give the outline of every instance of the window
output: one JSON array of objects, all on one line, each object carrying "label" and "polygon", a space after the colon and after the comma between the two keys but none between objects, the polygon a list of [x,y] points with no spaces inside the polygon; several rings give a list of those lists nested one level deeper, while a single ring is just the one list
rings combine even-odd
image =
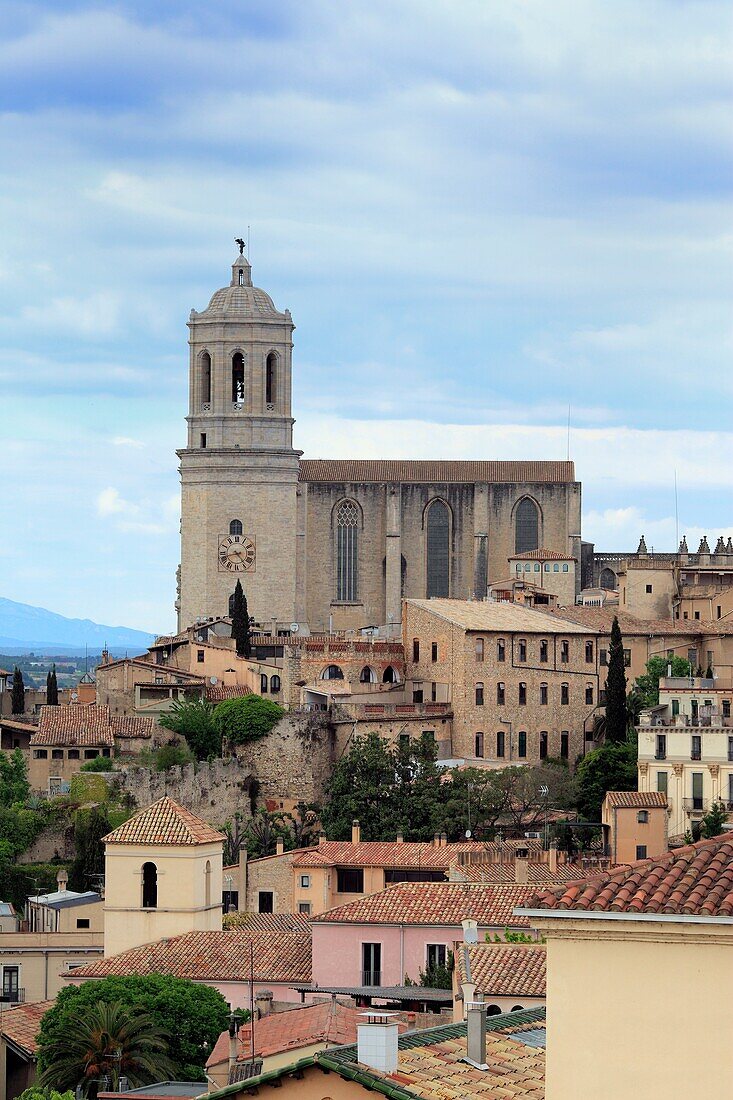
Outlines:
[{"label": "window", "polygon": [[730,700],[722,700],[722,714],[723,718],[730,718],[731,714],[731,704]]},{"label": "window", "polygon": [[308,874],[301,874],[300,877],[300,886],[302,889],[306,889],[310,888],[311,884],[311,876]]},{"label": "window", "polygon": [[616,590],[616,577],[613,571],[609,568],[605,568],[601,571],[600,578],[600,587],[608,591]]},{"label": "window", "polygon": [[436,642],[431,643],[431,661],[434,663],[438,661],[438,646]]},{"label": "window", "polygon": [[270,683],[270,693],[279,693],[281,689],[281,680],[280,675],[276,674],[271,676]]},{"label": "window", "polygon": [[541,663],[548,663],[549,647],[548,641],[544,639],[540,641],[540,651],[539,658]]},{"label": "window", "polygon": [[80,759],[80,751],[77,749],[68,749],[68,760],[76,760]]},{"label": "window", "polygon": [[502,759],[505,755],[505,730],[501,730],[496,732],[496,756]]},{"label": "window", "polygon": [[569,683],[561,683],[561,696],[560,701],[561,705],[569,705]]},{"label": "window", "polygon": [[51,758],[58,760],[63,760],[64,754],[62,749],[52,749]]},{"label": "window", "polygon": [[547,683],[540,683],[540,705],[548,705],[548,700],[549,692]]},{"label": "window", "polygon": [[207,445],[207,433],[200,433],[200,449],[206,449]]},{"label": "window", "polygon": [[526,683],[520,682],[518,686],[518,701],[519,705],[526,705],[527,694]]},{"label": "window", "polygon": [[672,716],[675,717],[679,715],[680,711],[680,703],[679,699],[671,699],[671,708]]},{"label": "window", "polygon": [[540,759],[543,760],[547,758],[548,752],[548,733],[545,731],[540,731],[539,750]]},{"label": "window", "polygon": [[497,705],[505,705],[505,684],[502,682],[497,682]]},{"label": "window", "polygon": [[268,676],[264,673],[260,675],[260,694],[264,695],[268,693]]},{"label": "window", "polygon": [[521,639],[518,643],[518,660],[521,662],[526,662],[527,658],[527,645],[526,640]]},{"label": "window", "polygon": [[420,658],[420,644],[419,639],[415,638],[414,637],[412,645],[413,654],[412,658],[414,663],[419,662]]},{"label": "window", "polygon": [[242,523],[239,519],[235,519],[230,522],[229,527],[229,535],[241,535],[243,532],[243,527]]},{"label": "window", "polygon": [[483,683],[477,683],[475,686],[475,706],[484,706],[484,687]]},{"label": "window", "polygon": [[541,567],[539,563],[535,563],[534,566],[534,572],[539,572],[541,571]]},{"label": "window", "polygon": [[701,735],[691,735],[691,760],[701,760],[701,745],[702,739]]},{"label": "window", "polygon": [[437,682],[431,682],[431,702],[437,702]]},{"label": "window", "polygon": [[364,893],[363,869],[359,868],[337,868],[337,892],[342,893]]},{"label": "window", "polygon": [[271,352],[267,357],[266,364],[266,403],[273,406],[276,402],[276,386],[277,364],[277,357],[275,353]]},{"label": "window", "polygon": [[321,675],[321,680],[343,680],[344,676],[343,672],[339,666],[335,665],[328,665]]},{"label": "window", "polygon": [[532,500],[525,498],[517,506],[515,518],[515,553],[520,554],[529,552],[539,548],[539,530],[538,509]]},{"label": "window", "polygon": [[204,891],[205,905],[207,908],[211,906],[211,861],[207,860],[205,865],[204,874]]},{"label": "window", "polygon": [[205,404],[211,402],[211,358],[209,352],[203,352],[200,359],[201,365],[201,401]]},{"label": "window", "polygon": [[608,661],[608,651],[605,649],[601,649],[599,652],[599,664],[603,667],[607,667]]},{"label": "window", "polygon": [[561,759],[566,760],[569,758],[569,732],[564,730],[561,734],[560,753]]},{"label": "window", "polygon": [[244,268],[238,268],[238,286],[245,286],[244,272]]},{"label": "window", "polygon": [[668,792],[668,773],[665,771],[657,771],[657,791],[666,795]]},{"label": "window", "polygon": [[699,773],[692,773],[691,779],[692,787],[692,810],[703,810],[703,773]]},{"label": "window", "polygon": [[506,647],[505,642],[502,638],[497,641],[497,661],[503,663],[506,659]]},{"label": "window", "polygon": [[244,362],[242,354],[237,351],[232,358],[232,392],[231,399],[233,403],[242,403],[244,400]]},{"label": "window", "polygon": [[362,943],[362,986],[377,986],[381,985],[381,943]]},{"label": "window", "polygon": [[560,648],[560,659],[562,663],[569,663],[569,642],[566,640],[562,640]]},{"label": "window", "polygon": [[636,859],[638,860],[647,859],[647,845],[636,845]]},{"label": "window", "polygon": [[298,902],[298,912],[303,915],[310,916],[312,907],[310,902]]},{"label": "window", "polygon": [[560,571],[559,564],[557,563],[556,562],[553,566],[553,572],[558,572]]},{"label": "window", "polygon": [[594,657],[594,652],[593,654],[594,647],[592,641],[586,641],[585,646],[585,659],[586,663],[593,663]]},{"label": "window", "polygon": [[694,613],[694,619],[696,620],[700,620],[700,612],[701,611],[697,610]]},{"label": "window", "polygon": [[484,736],[483,732],[477,732],[475,735],[475,756],[478,758],[484,758]]},{"label": "window", "polygon": [[722,609],[721,605],[717,605],[716,612],[716,616],[719,620],[722,616]]},{"label": "window", "polygon": [[33,759],[47,759],[48,755],[48,751],[45,749],[34,749],[33,754]]},{"label": "window", "polygon": [[258,912],[263,913],[272,913],[274,910],[274,896],[272,891],[259,890],[258,895]]},{"label": "window", "polygon": [[413,703],[419,704],[423,703],[424,699],[423,686],[422,682],[415,682],[413,685]]},{"label": "window", "polygon": [[477,638],[475,642],[475,656],[477,662],[484,662],[484,638]]},{"label": "window", "polygon": [[360,670],[359,681],[361,683],[376,683],[376,676],[373,670],[369,666],[365,666]]},{"label": "window", "polygon": [[585,701],[586,705],[593,705],[594,699],[594,692],[593,685],[587,684],[585,690]]},{"label": "window", "polygon": [[566,573],[569,572],[569,564],[567,563],[563,563],[562,568],[562,572]]},{"label": "window", "polygon": [[398,683],[399,679],[395,669],[389,664],[384,671],[382,677],[382,683]]},{"label": "window", "polygon": [[652,594],[653,587],[652,584],[646,584],[645,588],[646,594]]},{"label": "window", "polygon": [[205,659],[205,651],[202,649],[197,649],[197,663],[203,663]]},{"label": "window", "polygon": [[449,597],[450,548],[450,512],[444,501],[436,500],[429,505],[427,516],[427,597]]},{"label": "window", "polygon": [[525,731],[519,731],[518,736],[518,758],[526,758],[527,754],[527,735]]},{"label": "window", "polygon": [[84,751],[84,759],[86,760],[95,759],[99,755],[97,750],[93,749],[88,749]]},{"label": "window", "polygon": [[733,737],[729,736],[728,739],[728,760],[733,762]]},{"label": "window", "polygon": [[660,760],[666,759],[666,734],[656,734],[655,759]]},{"label": "window", "polygon": [[336,513],[336,599],[340,602],[356,602],[358,589],[358,535],[359,511],[354,501],[344,501],[339,506]]},{"label": "window", "polygon": [[445,944],[426,944],[426,958],[427,968],[446,967],[447,951]]},{"label": "window", "polygon": [[81,930],[90,928],[90,918],[76,918],[76,928]]},{"label": "window", "polygon": [[146,909],[157,907],[158,890],[157,875],[157,868],[155,864],[151,862],[145,862],[142,867],[142,907]]},{"label": "window", "polygon": [[20,967],[7,965],[2,967],[2,996],[10,1003],[17,1003],[20,999]]},{"label": "window", "polygon": [[637,822],[641,824],[648,824],[649,820],[649,816],[648,811],[644,810],[637,811]]}]

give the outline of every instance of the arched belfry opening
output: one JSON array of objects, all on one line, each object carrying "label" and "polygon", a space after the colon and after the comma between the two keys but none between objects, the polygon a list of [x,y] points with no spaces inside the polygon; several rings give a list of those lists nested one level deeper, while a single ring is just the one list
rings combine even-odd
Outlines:
[{"label": "arched belfry opening", "polygon": [[232,358],[232,403],[242,403],[245,397],[244,386],[244,359],[241,352],[236,352]]},{"label": "arched belfry opening", "polygon": [[277,399],[277,356],[273,351],[267,355],[266,364],[266,405],[274,407]]},{"label": "arched belfry opening", "polygon": [[142,907],[145,909],[157,908],[158,898],[158,878],[156,865],[152,862],[145,862],[142,867]]},{"label": "arched belfry opening", "polygon": [[211,369],[212,371],[211,357],[208,351],[204,351],[201,355],[200,364],[201,362],[201,398],[202,404],[209,404],[211,401]]}]

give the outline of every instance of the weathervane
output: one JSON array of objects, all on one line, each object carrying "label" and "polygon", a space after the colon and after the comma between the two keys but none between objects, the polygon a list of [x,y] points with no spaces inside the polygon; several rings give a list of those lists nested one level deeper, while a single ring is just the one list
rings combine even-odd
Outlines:
[{"label": "weathervane", "polygon": [[235,242],[239,247],[239,252],[241,256],[244,253],[245,243],[242,238],[235,238]]}]

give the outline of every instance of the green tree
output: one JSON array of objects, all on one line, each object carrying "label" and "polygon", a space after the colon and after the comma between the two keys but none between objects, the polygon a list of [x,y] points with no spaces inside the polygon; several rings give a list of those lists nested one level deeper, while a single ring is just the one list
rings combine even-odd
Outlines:
[{"label": "green tree", "polygon": [[118,1003],[125,1006],[133,1014],[141,1013],[151,1017],[158,1027],[170,1034],[167,1053],[173,1064],[170,1076],[179,1080],[205,1080],[203,1066],[219,1035],[227,1027],[229,1012],[227,1003],[218,991],[207,985],[162,974],[152,974],[145,976],[112,977],[62,989],[53,1006],[42,1018],[38,1049],[39,1068],[42,1072],[52,1062],[48,1052],[54,1045],[63,1041],[70,1027],[70,1021],[98,1003]]},{"label": "green tree", "polygon": [[33,1085],[22,1092],[17,1098],[17,1100],[75,1100],[75,1093],[70,1090],[61,1093],[54,1089],[44,1089],[37,1085]]},{"label": "green tree", "polygon": [[47,674],[46,687],[46,701],[48,705],[58,706],[58,687],[55,662],[51,671]]},{"label": "green tree", "polygon": [[104,1078],[108,1078],[113,1092],[118,1089],[120,1076],[125,1076],[133,1088],[173,1076],[175,1067],[168,1055],[169,1031],[148,1015],[122,1003],[101,1001],[95,1004],[80,1006],[69,1014],[63,1034],[59,1034],[43,1046],[43,1069],[40,1076],[41,1087],[60,1090],[75,1089],[80,1083],[85,1096],[95,1096]]},{"label": "green tree", "polygon": [[352,820],[360,821],[362,839],[366,841],[393,839],[399,828],[403,814],[396,805],[397,780],[396,775],[397,764],[393,747],[375,733],[362,737],[357,736],[353,739],[348,753],[344,754],[335,765],[327,790],[327,799],[323,808],[321,819],[323,828],[330,840],[350,840]]},{"label": "green tree", "polygon": [[439,831],[447,834],[448,840],[452,842],[464,840],[469,829],[474,837],[492,839],[498,823],[508,807],[509,785],[505,782],[504,769],[487,769],[470,767],[463,770],[449,773],[442,786]]},{"label": "green tree", "polygon": [[220,756],[222,747],[221,733],[214,720],[214,706],[204,698],[188,701],[175,701],[169,713],[161,716],[159,720],[160,725],[183,737],[198,760],[203,760]]},{"label": "green tree", "polygon": [[452,989],[452,975],[454,967],[454,959],[453,952],[447,952],[446,964],[442,964],[436,963],[426,966],[425,970],[419,970],[419,984],[423,987],[438,989]]},{"label": "green tree", "polygon": [[576,770],[575,779],[577,786],[577,808],[583,818],[590,821],[600,822],[601,807],[606,793],[611,790],[624,791],[637,789],[637,747],[635,739],[631,738],[621,743],[609,742],[590,752],[580,761]]},{"label": "green tree", "polygon": [[718,836],[724,832],[728,817],[724,804],[721,802],[713,801],[708,811],[702,819],[701,824],[700,835],[704,838],[709,839]]},{"label": "green tree", "polygon": [[242,840],[250,858],[261,858],[275,853],[278,838],[285,842],[288,835],[288,830],[285,821],[285,814],[281,811],[258,810],[252,818],[243,825],[242,832]]},{"label": "green tree", "polygon": [[612,743],[620,743],[625,740],[628,726],[628,717],[626,693],[627,680],[626,680],[623,644],[618,618],[614,615],[610,638],[608,669],[606,684],[605,731],[605,741]]},{"label": "green tree", "polygon": [[11,752],[0,752],[0,806],[6,807],[27,802],[30,792],[25,759],[20,749],[16,749]]},{"label": "green tree", "polygon": [[23,677],[22,673],[19,667],[15,665],[13,673],[11,692],[11,710],[13,715],[23,714],[25,710],[25,691]]},{"label": "green tree", "polygon": [[636,678],[631,694],[632,698],[638,701],[638,709],[656,706],[659,702],[659,680],[667,675],[668,666],[671,665],[671,674],[675,677],[688,677],[692,671],[689,661],[674,654],[671,658],[659,656],[650,657],[646,665],[646,672],[641,676]]},{"label": "green tree", "polygon": [[241,581],[237,580],[233,596],[232,616],[231,637],[236,640],[236,652],[238,657],[249,658],[251,654],[250,627],[247,600],[242,588]]},{"label": "green tree", "polygon": [[226,700],[218,704],[214,710],[214,720],[219,736],[231,746],[239,745],[266,736],[283,716],[285,712],[277,703],[254,694],[249,694],[242,697]]},{"label": "green tree", "polygon": [[174,766],[183,766],[190,763],[195,759],[193,754],[186,744],[172,741],[162,746],[157,750],[155,757],[155,766],[157,771],[165,771]]},{"label": "green tree", "polygon": [[111,823],[106,808],[102,806],[78,809],[74,816],[74,834],[75,856],[69,870],[69,886],[71,890],[85,891],[97,888],[104,875],[104,846],[101,839],[111,831]]}]

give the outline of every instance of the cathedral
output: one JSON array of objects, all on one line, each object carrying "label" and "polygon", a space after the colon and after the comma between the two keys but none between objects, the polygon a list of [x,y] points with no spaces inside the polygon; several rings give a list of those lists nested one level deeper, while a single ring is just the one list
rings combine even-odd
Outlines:
[{"label": "cathedral", "polygon": [[581,559],[581,489],[571,461],[477,461],[305,458],[293,447],[292,386],[293,321],[289,311],[278,311],[268,293],[252,285],[250,265],[242,250],[232,265],[230,284],[215,292],[205,310],[190,313],[189,412],[187,446],[178,452],[182,488],[181,555],[177,607],[180,630],[199,620],[226,614],[237,578],[242,582],[252,616],[263,625],[319,631],[381,627],[399,630],[402,597],[484,598],[488,584],[507,578],[509,556],[543,548]]}]

